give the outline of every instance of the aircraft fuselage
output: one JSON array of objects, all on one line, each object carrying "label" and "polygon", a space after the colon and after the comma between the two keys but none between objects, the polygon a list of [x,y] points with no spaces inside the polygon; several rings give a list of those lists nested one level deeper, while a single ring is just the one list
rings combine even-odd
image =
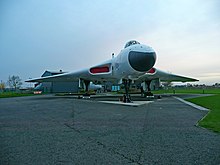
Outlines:
[{"label": "aircraft fuselage", "polygon": [[143,75],[153,67],[156,61],[156,54],[154,50],[150,47],[142,44],[134,44],[124,48],[117,56],[105,62],[90,69],[90,73],[96,77],[96,79],[100,75],[103,79],[108,78],[114,79],[117,84],[119,80],[125,79],[130,80],[134,80],[138,79],[141,75]]}]

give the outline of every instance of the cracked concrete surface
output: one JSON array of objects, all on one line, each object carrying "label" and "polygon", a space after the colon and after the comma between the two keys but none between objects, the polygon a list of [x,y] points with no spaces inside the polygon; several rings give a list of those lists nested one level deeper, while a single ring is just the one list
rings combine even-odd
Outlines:
[{"label": "cracked concrete surface", "polygon": [[154,102],[137,107],[133,107],[100,103],[96,99],[86,100],[79,100],[68,97],[47,96],[37,96],[14,98],[0,99],[0,164],[220,164],[220,135],[205,129],[200,128],[195,126],[198,120],[202,118],[207,112],[203,111],[199,111],[171,97],[166,97],[160,100],[155,100]]}]

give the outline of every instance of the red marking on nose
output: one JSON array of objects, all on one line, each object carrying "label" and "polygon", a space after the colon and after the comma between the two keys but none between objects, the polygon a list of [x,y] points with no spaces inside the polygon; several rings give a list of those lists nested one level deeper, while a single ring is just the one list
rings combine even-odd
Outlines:
[{"label": "red marking on nose", "polygon": [[151,68],[147,73],[151,73],[152,74],[156,72],[156,69],[155,68]]}]

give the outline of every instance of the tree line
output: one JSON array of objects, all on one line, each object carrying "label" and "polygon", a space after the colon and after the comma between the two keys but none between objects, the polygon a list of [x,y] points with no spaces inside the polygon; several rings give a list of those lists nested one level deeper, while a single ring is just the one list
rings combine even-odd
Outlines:
[{"label": "tree line", "polygon": [[9,87],[9,88],[15,91],[16,91],[21,87],[22,83],[22,79],[18,76],[12,75],[14,76],[9,76],[7,82],[8,83],[6,83],[1,80],[0,85],[0,91],[5,91],[7,84]]}]

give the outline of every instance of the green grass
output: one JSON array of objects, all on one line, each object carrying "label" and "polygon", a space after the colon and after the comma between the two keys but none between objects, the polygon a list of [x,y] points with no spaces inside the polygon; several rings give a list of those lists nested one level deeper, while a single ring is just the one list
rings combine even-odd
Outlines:
[{"label": "green grass", "polygon": [[196,104],[207,108],[211,110],[207,116],[202,120],[199,123],[200,126],[207,128],[220,133],[220,94],[216,94],[218,95],[215,95],[203,97],[194,98],[190,99],[185,99],[188,101],[192,102]]},{"label": "green grass", "polygon": [[10,92],[2,92],[4,93],[0,93],[0,98],[4,98],[15,97],[27,96],[31,96],[35,94],[28,93],[24,93]]},{"label": "green grass", "polygon": [[184,88],[178,89],[170,88],[172,89],[163,90],[153,91],[154,94],[163,94],[165,93],[174,94],[174,90],[175,90],[175,94],[179,94],[183,93],[188,94],[214,94],[216,95],[200,97],[190,99],[186,99],[186,100],[196,104],[207,108],[211,110],[210,111],[206,117],[203,120],[199,121],[199,125],[202,127],[209,129],[215,132],[219,132],[220,134],[220,89],[218,88],[214,88],[208,87],[210,88],[203,88],[205,89],[199,88]]},{"label": "green grass", "polygon": [[174,90],[175,92],[175,94],[185,93],[188,94],[220,94],[220,89],[218,88],[208,88],[204,89],[198,88],[185,88],[181,89],[183,88],[179,89],[178,88],[176,89],[165,89],[167,90],[163,89],[164,90],[153,91],[154,94],[158,94],[169,93],[174,94]]}]

